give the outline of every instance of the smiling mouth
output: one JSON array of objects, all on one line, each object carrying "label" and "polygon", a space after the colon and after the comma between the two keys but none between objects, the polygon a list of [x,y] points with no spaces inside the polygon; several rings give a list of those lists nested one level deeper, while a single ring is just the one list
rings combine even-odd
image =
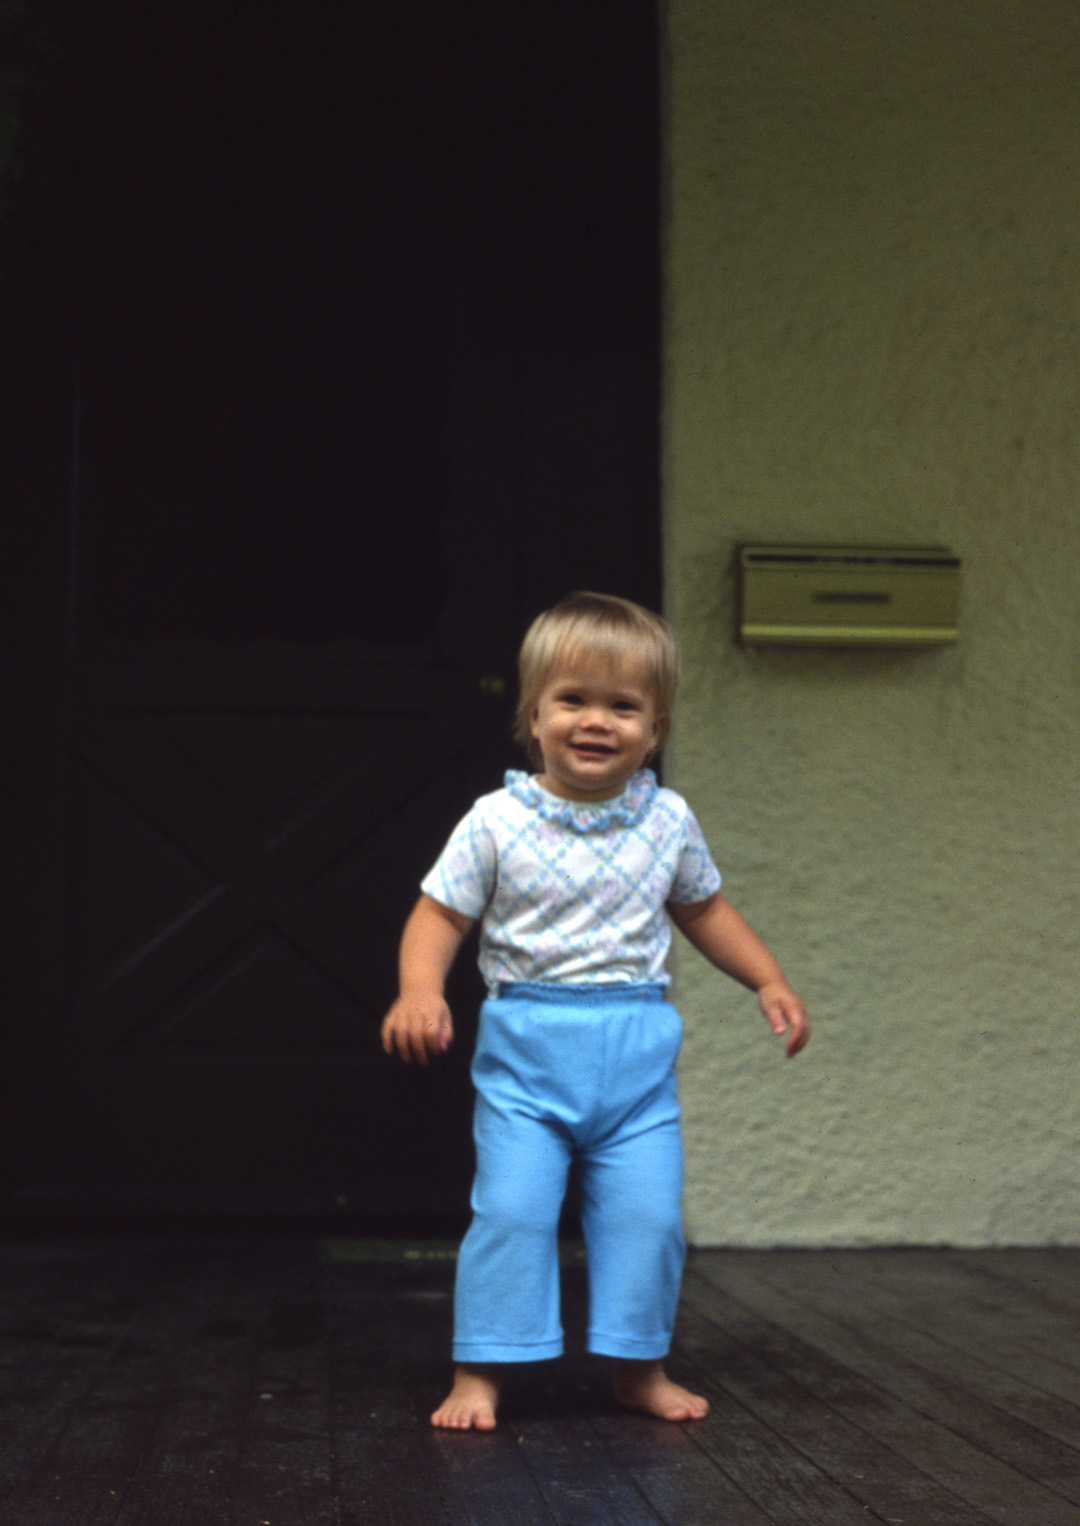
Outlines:
[{"label": "smiling mouth", "polygon": [[576,755],[590,758],[594,757],[601,758],[613,756],[615,749],[601,744],[573,744],[572,749]]}]

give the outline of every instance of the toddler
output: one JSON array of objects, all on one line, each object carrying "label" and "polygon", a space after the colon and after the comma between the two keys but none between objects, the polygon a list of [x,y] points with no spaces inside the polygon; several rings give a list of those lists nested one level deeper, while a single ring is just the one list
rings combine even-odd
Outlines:
[{"label": "toddler", "polygon": [[422,1064],[448,1049],[453,1031],[443,983],[462,941],[479,917],[481,969],[490,993],[482,1008],[474,1060],[476,1168],[471,1223],[460,1251],[455,1285],[453,1387],[431,1422],[446,1429],[493,1429],[503,1365],[551,1358],[561,1353],[557,1230],[570,1164],[578,1163],[589,1282],[588,1351],[614,1359],[615,1398],[624,1405],[675,1421],[704,1417],[708,1402],[669,1379],[662,1364],[670,1345],[685,1253],[681,1224],[682,1152],[674,1069],[682,1035],[679,1013],[665,1000],[670,921],[718,968],[753,989],[773,1032],[787,1035],[787,1055],[799,1052],[810,1037],[806,1014],[772,955],[719,891],[720,877],[689,806],[646,768],[667,728],[679,671],[674,634],[661,618],[623,599],[580,592],[536,619],[522,644],[517,732],[539,773],[508,772],[504,788],[480,798],[449,839],[405,928],[400,955],[400,993],[382,1026],[385,1051]]}]

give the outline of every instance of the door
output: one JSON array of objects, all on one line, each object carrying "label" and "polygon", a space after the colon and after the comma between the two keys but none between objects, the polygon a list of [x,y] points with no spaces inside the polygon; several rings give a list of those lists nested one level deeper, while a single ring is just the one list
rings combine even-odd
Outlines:
[{"label": "door", "polygon": [[395,989],[396,941],[422,875],[467,804],[521,762],[509,741],[514,653],[531,615],[572,587],[596,586],[656,603],[658,582],[654,36],[651,12],[639,4],[555,5],[526,18],[487,2],[397,4],[387,16],[322,0],[263,9],[184,4],[99,6],[73,16],[70,52],[55,55],[38,138],[47,173],[17,203],[8,231],[6,400],[19,425],[5,471],[14,510],[5,616],[14,671],[7,762],[16,784],[10,831],[11,998],[6,1007],[5,1208],[10,1213],[295,1214],[435,1223],[463,1214],[470,1171],[468,1058],[480,987],[467,949],[453,978],[459,1040],[445,1063],[420,1073],[385,1060],[377,1027]]}]

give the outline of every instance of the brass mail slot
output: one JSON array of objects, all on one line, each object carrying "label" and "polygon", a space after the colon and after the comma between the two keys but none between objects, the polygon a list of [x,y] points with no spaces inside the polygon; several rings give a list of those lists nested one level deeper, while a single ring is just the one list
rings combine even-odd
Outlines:
[{"label": "brass mail slot", "polygon": [[745,644],[860,646],[931,646],[957,640],[960,559],[943,548],[856,548],[746,545],[739,548],[739,640]]}]

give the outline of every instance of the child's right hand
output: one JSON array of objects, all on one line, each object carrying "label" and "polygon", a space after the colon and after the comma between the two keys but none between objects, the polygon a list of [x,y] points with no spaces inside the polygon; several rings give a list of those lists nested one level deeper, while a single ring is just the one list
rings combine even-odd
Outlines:
[{"label": "child's right hand", "polygon": [[427,1065],[430,1059],[446,1053],[453,1039],[453,1025],[449,1008],[442,996],[422,994],[402,994],[395,1002],[384,1020],[381,1031],[383,1048],[388,1055],[396,1054],[406,1064],[414,1060],[421,1065]]}]

